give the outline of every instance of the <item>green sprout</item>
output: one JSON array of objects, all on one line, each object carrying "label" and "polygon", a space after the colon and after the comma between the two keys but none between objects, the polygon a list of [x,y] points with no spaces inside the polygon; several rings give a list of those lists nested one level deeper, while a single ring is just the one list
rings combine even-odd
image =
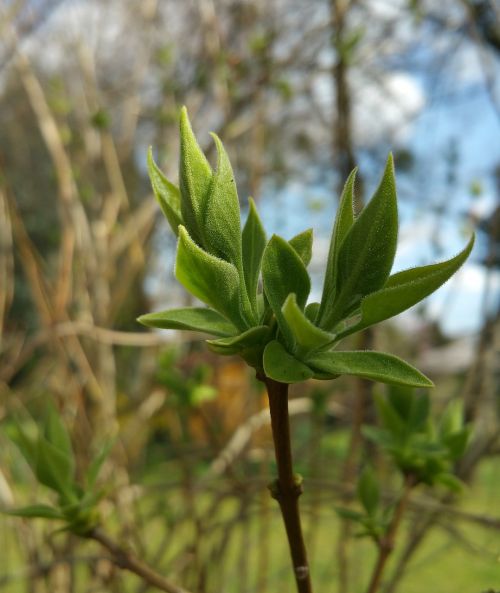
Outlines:
[{"label": "green sprout", "polygon": [[98,524],[100,520],[97,505],[105,493],[105,489],[97,485],[97,480],[102,466],[110,452],[114,441],[107,442],[97,454],[85,472],[82,485],[76,478],[76,465],[74,453],[69,434],[58,413],[52,405],[48,407],[42,427],[38,429],[34,422],[25,423],[17,422],[8,429],[8,435],[18,448],[39,483],[43,485],[57,495],[57,504],[53,505],[41,503],[15,509],[2,509],[2,513],[27,518],[42,518],[61,521],[66,524],[65,529],[82,536],[91,532]]},{"label": "green sprout", "polygon": [[321,302],[308,302],[312,282],[307,270],[312,252],[313,233],[311,228],[288,240],[275,234],[268,240],[255,205],[251,198],[246,224],[241,228],[240,207],[233,171],[221,140],[213,134],[218,156],[215,172],[198,145],[184,107],[180,122],[181,148],[180,155],[179,188],[169,181],[154,162],[151,151],[148,156],[149,173],[155,195],[178,241],[175,269],[176,278],[189,292],[209,306],[174,309],[140,316],[139,322],[150,327],[199,331],[215,337],[206,341],[211,350],[222,355],[239,355],[263,377],[289,384],[310,379],[332,379],[342,375],[354,375],[385,383],[415,387],[432,387],[432,382],[415,368],[392,354],[369,351],[343,351],[336,349],[343,338],[396,315],[415,305],[445,283],[466,260],[473,246],[474,236],[458,255],[446,261],[390,274],[396,251],[398,228],[397,199],[392,155],[389,159],[376,193],[356,218],[353,210],[355,171],[351,173],[344,188],[333,227],[324,280]]}]

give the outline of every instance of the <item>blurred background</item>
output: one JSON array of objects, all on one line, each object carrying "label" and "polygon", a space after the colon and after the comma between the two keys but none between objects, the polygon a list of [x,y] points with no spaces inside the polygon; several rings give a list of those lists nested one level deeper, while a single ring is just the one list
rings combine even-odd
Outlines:
[{"label": "blurred background", "polygon": [[[473,431],[472,445],[456,472],[468,485],[460,497],[420,490],[412,506],[384,584],[384,592],[476,593],[500,586],[499,257],[500,137],[500,9],[494,0],[53,0],[4,0],[0,1],[0,487],[0,504],[8,507],[50,500],[3,431],[17,418],[40,417],[49,401],[57,407],[70,431],[80,470],[109,436],[118,438],[103,473],[108,493],[100,509],[108,530],[161,572],[196,592],[292,592],[287,546],[277,506],[265,488],[275,472],[265,393],[247,368],[236,359],[213,357],[196,335],[146,331],[135,320],[138,315],[189,302],[172,273],[176,243],[152,195],[146,172],[146,152],[149,145],[169,178],[177,182],[179,108],[185,104],[201,145],[213,163],[214,146],[207,132],[215,131],[225,143],[235,170],[243,212],[253,195],[267,230],[289,238],[308,227],[314,227],[313,291],[319,292],[338,195],[351,168],[359,166],[357,197],[360,206],[373,193],[390,149],[395,155],[400,209],[400,243],[395,270],[456,255],[474,230],[478,237],[470,260],[437,294],[401,317],[351,340],[350,347],[374,347],[404,356],[434,380],[433,409],[437,415],[450,400],[461,400]],[[335,506],[350,500],[361,460],[369,455],[383,477],[388,497],[398,485],[390,465],[363,440],[360,426],[374,421],[372,393],[383,387],[346,378],[332,382],[311,382],[292,389],[291,409],[295,459],[307,487],[301,503],[317,590],[343,593],[364,591],[374,554],[336,514]],[[99,549],[44,522],[0,517],[0,591],[37,593],[144,592],[149,589],[135,577],[119,572]]]}]

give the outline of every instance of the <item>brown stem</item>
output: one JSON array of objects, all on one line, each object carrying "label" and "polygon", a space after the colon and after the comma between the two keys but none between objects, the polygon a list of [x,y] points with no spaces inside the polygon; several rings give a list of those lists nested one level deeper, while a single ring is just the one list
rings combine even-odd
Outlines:
[{"label": "brown stem", "polygon": [[298,593],[312,593],[312,587],[310,577],[310,572],[301,524],[298,503],[298,499],[302,492],[301,479],[293,473],[293,468],[288,407],[288,385],[265,377],[263,379],[267,388],[271,417],[271,423],[278,474],[278,479],[271,489],[272,495],[279,503],[288,539]]},{"label": "brown stem", "polygon": [[388,559],[393,550],[395,542],[395,537],[405,511],[408,505],[410,494],[416,483],[414,476],[410,474],[406,476],[403,491],[397,505],[387,532],[378,542],[378,558],[372,574],[371,580],[366,593],[375,593],[379,588],[383,573]]},{"label": "brown stem", "polygon": [[98,542],[111,553],[112,559],[116,566],[134,573],[151,586],[167,593],[189,593],[187,590],[170,582],[136,557],[130,552],[115,542],[105,533],[98,528],[95,528],[87,534],[87,537]]}]

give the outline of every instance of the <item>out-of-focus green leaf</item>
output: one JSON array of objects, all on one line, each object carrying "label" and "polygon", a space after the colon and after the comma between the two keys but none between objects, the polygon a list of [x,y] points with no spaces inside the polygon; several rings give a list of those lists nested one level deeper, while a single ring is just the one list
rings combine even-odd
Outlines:
[{"label": "out-of-focus green leaf", "polygon": [[430,399],[427,393],[421,393],[423,394],[414,395],[413,402],[409,419],[409,426],[412,431],[416,431],[423,430],[428,421],[430,412]]},{"label": "out-of-focus green leaf", "polygon": [[264,369],[266,376],[276,381],[284,383],[295,383],[307,380],[313,376],[313,371],[307,366],[288,353],[278,341],[274,340],[268,343],[264,351],[263,361]]},{"label": "out-of-focus green leaf", "polygon": [[262,274],[265,294],[275,315],[282,333],[291,350],[294,346],[294,338],[284,319],[281,309],[289,294],[294,293],[299,307],[303,309],[310,291],[310,279],[304,264],[297,253],[289,243],[280,237],[274,235],[269,242],[265,249],[262,264]]},{"label": "out-of-focus green leaf", "polygon": [[216,135],[212,134],[218,154],[216,171],[212,176],[206,199],[203,205],[203,233],[205,246],[210,253],[233,264],[238,270],[242,270],[242,243],[239,201],[233,171],[227,154],[221,141]]},{"label": "out-of-focus green leaf", "polygon": [[334,302],[336,292],[337,276],[337,261],[340,248],[341,245],[354,222],[353,202],[354,200],[354,187],[356,172],[356,168],[350,174],[345,184],[339,203],[332,231],[330,243],[321,302],[320,307],[317,313],[317,320],[319,325],[324,325],[325,320],[327,320],[331,314]]},{"label": "out-of-focus green leaf", "polygon": [[440,263],[409,269],[390,276],[383,288],[363,298],[360,311],[361,317],[359,322],[340,333],[341,337],[354,333],[381,321],[388,319],[406,310],[422,300],[436,290],[450,278],[460,267],[465,261],[471,252],[474,242],[474,235],[465,248],[455,257]]},{"label": "out-of-focus green leaf", "polygon": [[[28,433],[21,424],[19,419],[16,426],[11,425],[6,428],[7,437],[16,445],[24,458],[32,470],[35,471],[36,465],[37,451],[36,446],[37,432],[33,435]],[[31,428],[37,430],[33,422]]]},{"label": "out-of-focus green leaf", "polygon": [[406,424],[411,416],[414,397],[414,389],[410,387],[399,385],[390,385],[387,389],[387,401],[403,420]]},{"label": "out-of-focus green leaf", "polygon": [[459,492],[463,491],[464,487],[464,483],[455,476],[447,472],[443,472],[434,477],[433,483],[437,483],[441,484],[453,492]]},{"label": "out-of-focus green leaf", "polygon": [[148,151],[147,160],[148,171],[153,191],[162,211],[174,233],[178,236],[178,226],[183,223],[181,211],[181,202],[179,189],[167,179],[155,162],[153,158],[151,146]]},{"label": "out-of-focus green leaf", "polygon": [[242,245],[243,267],[246,289],[253,309],[258,315],[258,309],[256,300],[258,283],[263,253],[266,245],[266,234],[264,229],[253,199],[250,198],[248,216],[242,232]]},{"label": "out-of-focus green leaf", "polygon": [[470,430],[466,428],[460,431],[450,434],[446,435],[442,440],[443,444],[447,448],[449,457],[452,461],[456,461],[460,459],[464,454],[467,448],[469,442],[470,434]]},{"label": "out-of-focus green leaf", "polygon": [[359,512],[349,509],[340,507],[335,509],[336,512],[341,518],[354,521],[359,522],[366,516]]},{"label": "out-of-focus green leaf", "polygon": [[378,428],[373,426],[363,426],[362,431],[363,435],[369,440],[386,449],[394,445],[394,440],[390,433],[387,430]]},{"label": "out-of-focus green leaf", "polygon": [[363,297],[380,289],[386,282],[392,266],[396,250],[398,228],[397,199],[392,156],[390,155],[380,184],[373,197],[355,221],[341,244],[337,261],[338,271],[337,284],[338,288],[332,308],[327,315],[323,315],[321,326],[325,329],[331,329],[360,303]]},{"label": "out-of-focus green leaf", "polygon": [[290,294],[287,298],[282,308],[282,313],[288,325],[293,334],[297,347],[297,355],[301,352],[306,352],[324,347],[328,344],[332,343],[335,337],[334,335],[324,331],[314,325],[297,305],[295,294]]},{"label": "out-of-focus green leaf", "polygon": [[6,510],[2,509],[2,513],[13,516],[28,518],[41,518],[57,520],[64,519],[64,515],[57,509],[47,505],[38,504],[28,506],[16,509],[10,509]]},{"label": "out-of-focus green leaf", "polygon": [[463,429],[463,407],[462,402],[458,400],[454,400],[449,403],[441,416],[439,427],[439,432],[442,437],[447,437],[447,436],[458,432]]},{"label": "out-of-focus green leaf", "polygon": [[35,474],[39,482],[50,488],[56,492],[64,499],[68,501],[74,500],[75,497],[73,489],[74,479],[74,469],[72,460],[44,438],[40,436],[37,442],[37,450]]},{"label": "out-of-focus green leaf", "polygon": [[298,234],[288,241],[289,243],[294,249],[302,260],[305,266],[307,267],[311,260],[312,256],[313,234],[313,229],[311,228]]},{"label": "out-of-focus green leaf", "polygon": [[375,397],[376,409],[382,426],[390,432],[395,438],[408,438],[410,435],[406,423],[397,412],[388,400],[384,397],[376,393]]},{"label": "out-of-focus green leaf", "polygon": [[238,328],[217,312],[207,308],[194,308],[183,308],[175,309],[143,315],[138,318],[139,322],[146,326],[164,329],[177,329],[195,331],[201,332],[223,337],[232,336],[238,333]]},{"label": "out-of-focus green leaf", "polygon": [[195,137],[190,124],[186,108],[182,107],[180,125],[180,159],[179,178],[181,197],[181,212],[183,223],[194,241],[200,246],[204,247],[204,235],[203,230],[205,223],[203,218],[205,213],[205,204],[212,178],[212,170]]},{"label": "out-of-focus green leaf", "polygon": [[368,515],[372,516],[376,514],[378,507],[380,496],[379,486],[376,478],[373,472],[370,468],[366,467],[359,478],[357,488],[357,494],[361,503]]},{"label": "out-of-focus green leaf", "polygon": [[388,401],[391,406],[399,415],[404,421],[407,426],[409,432],[421,431],[425,426],[429,417],[430,405],[430,400],[427,393],[416,394],[412,388],[404,386],[396,386],[392,385],[389,389],[388,397]]},{"label": "out-of-focus green leaf", "polygon": [[48,441],[67,457],[73,469],[74,469],[74,455],[71,440],[57,410],[51,405],[48,405],[47,414],[44,425],[44,433]]},{"label": "out-of-focus green leaf", "polygon": [[179,228],[179,238],[176,261],[175,274],[180,283],[192,294],[226,317],[239,329],[246,329],[240,310],[239,289],[239,275],[235,266],[202,250],[191,238],[182,224]]},{"label": "out-of-focus green leaf", "polygon": [[358,376],[385,383],[406,385],[416,387],[432,387],[433,383],[419,371],[401,359],[393,355],[378,352],[364,351],[354,351],[350,352],[322,352],[306,357],[305,362],[314,369],[334,375],[346,374]]},{"label": "out-of-focus green leaf", "polygon": [[91,490],[94,488],[96,482],[102,467],[105,461],[109,455],[115,443],[115,439],[109,439],[101,448],[90,464],[85,474],[87,487]]}]

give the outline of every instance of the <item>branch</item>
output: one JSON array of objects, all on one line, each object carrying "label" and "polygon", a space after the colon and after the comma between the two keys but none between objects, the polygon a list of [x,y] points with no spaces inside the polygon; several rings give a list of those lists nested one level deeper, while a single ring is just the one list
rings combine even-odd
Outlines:
[{"label": "branch", "polygon": [[302,530],[298,505],[298,499],[302,492],[301,478],[293,473],[288,405],[288,385],[265,377],[264,381],[267,387],[271,417],[271,423],[278,473],[278,478],[271,488],[272,495],[279,503],[287,534],[294,570],[298,593],[312,593],[312,587],[310,577],[310,570]]},{"label": "branch", "polygon": [[172,583],[166,579],[136,557],[129,551],[119,545],[97,527],[87,534],[87,537],[98,542],[106,549],[110,552],[113,561],[116,566],[134,573],[151,586],[167,593],[190,593],[185,589]]}]

